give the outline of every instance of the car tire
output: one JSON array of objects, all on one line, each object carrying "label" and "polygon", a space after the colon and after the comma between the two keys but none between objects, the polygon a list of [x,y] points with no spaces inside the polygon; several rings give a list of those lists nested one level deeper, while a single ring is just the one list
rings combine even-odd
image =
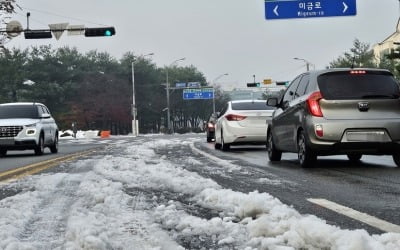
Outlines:
[{"label": "car tire", "polygon": [[270,132],[268,132],[266,144],[267,151],[268,157],[270,161],[281,161],[282,151],[276,149],[275,145],[273,141],[272,133]]},{"label": "car tire", "polygon": [[298,153],[298,159],[301,167],[305,168],[312,167],[315,165],[317,159],[317,155],[313,152],[307,144],[305,135],[303,131],[300,131],[298,135],[297,145]]},{"label": "car tire", "polygon": [[221,129],[221,146],[223,151],[229,151],[230,149],[230,145],[229,143],[225,143],[223,135],[223,131]]},{"label": "car tire", "polygon": [[5,149],[0,149],[0,157],[2,157],[6,156],[7,152],[7,150]]},{"label": "car tire", "polygon": [[56,133],[53,144],[50,146],[50,149],[51,153],[58,153],[58,136]]},{"label": "car tire", "polygon": [[219,150],[220,148],[221,150],[221,144],[215,142],[214,147],[214,148]]},{"label": "car tire", "polygon": [[362,154],[358,153],[349,153],[351,154],[347,154],[348,159],[352,162],[355,163],[360,162],[361,158],[362,158]]},{"label": "car tire", "polygon": [[400,168],[400,153],[396,153],[392,155],[394,161],[398,168],[399,166]]},{"label": "car tire", "polygon": [[38,145],[35,147],[34,152],[35,150],[35,155],[43,155],[44,151],[44,138],[42,134],[41,134],[39,138],[39,140]]},{"label": "car tire", "polygon": [[211,137],[207,137],[207,142],[212,142],[212,138]]}]

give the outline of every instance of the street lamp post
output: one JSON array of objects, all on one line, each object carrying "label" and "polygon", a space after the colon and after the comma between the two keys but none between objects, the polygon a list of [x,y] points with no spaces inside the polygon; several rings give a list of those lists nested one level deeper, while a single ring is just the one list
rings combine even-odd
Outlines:
[{"label": "street lamp post", "polygon": [[182,58],[178,59],[169,64],[170,65],[166,67],[166,88],[167,106],[167,124],[168,132],[172,131],[171,130],[171,126],[170,115],[171,117],[170,108],[170,95],[169,91],[170,87],[169,82],[169,77],[168,70],[171,66],[179,61],[182,61],[186,59],[187,58]]},{"label": "street lamp post", "polygon": [[295,58],[292,59],[296,60],[300,60],[305,62],[306,64],[306,68],[308,72],[310,69],[310,64],[312,64],[308,61],[304,59],[295,57]]},{"label": "street lamp post", "polygon": [[[136,119],[137,114],[137,110],[135,100],[135,88],[134,67],[135,57],[134,55],[133,60],[131,63],[132,81],[132,112],[133,116],[132,125],[132,132],[133,136],[137,136],[138,134],[138,122]],[[141,56],[142,57],[154,55],[154,53],[151,53]]]},{"label": "street lamp post", "polygon": [[229,73],[226,73],[222,74],[217,77],[212,81],[213,87],[213,113],[214,115],[216,111],[215,102],[215,85],[216,81],[223,77],[223,76],[227,76],[228,74]]}]

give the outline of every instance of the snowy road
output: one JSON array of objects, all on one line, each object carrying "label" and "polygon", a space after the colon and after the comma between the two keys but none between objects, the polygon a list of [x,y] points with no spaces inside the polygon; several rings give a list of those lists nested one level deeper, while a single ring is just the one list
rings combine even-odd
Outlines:
[{"label": "snowy road", "polygon": [[[346,230],[330,225],[315,216],[301,214],[291,207],[284,204],[268,193],[255,191],[247,192],[236,191],[218,180],[235,182],[237,176],[246,174],[247,170],[235,161],[208,155],[194,145],[204,138],[146,136],[114,145],[78,161],[65,163],[44,173],[31,176],[1,186],[3,200],[0,200],[0,249],[250,249],[385,249],[389,250],[400,249],[400,233],[369,234],[366,230]],[[273,175],[263,175],[257,182],[273,184],[277,181]]]}]

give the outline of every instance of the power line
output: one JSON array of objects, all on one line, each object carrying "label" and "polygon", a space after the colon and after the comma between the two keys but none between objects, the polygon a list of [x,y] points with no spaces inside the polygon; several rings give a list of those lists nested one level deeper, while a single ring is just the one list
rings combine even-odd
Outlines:
[{"label": "power line", "polygon": [[19,7],[24,10],[33,11],[49,15],[54,16],[65,18],[71,20],[93,24],[101,26],[110,26],[108,25],[102,24],[94,22],[91,21],[78,18],[76,18],[68,16],[61,15],[56,13],[52,13],[52,12],[35,9],[22,6]]},{"label": "power line", "polygon": [[[47,26],[49,24],[40,21],[34,18],[30,17],[30,20],[32,20],[43,25]],[[22,17],[26,18],[26,14],[24,14],[16,12],[16,14]]]}]

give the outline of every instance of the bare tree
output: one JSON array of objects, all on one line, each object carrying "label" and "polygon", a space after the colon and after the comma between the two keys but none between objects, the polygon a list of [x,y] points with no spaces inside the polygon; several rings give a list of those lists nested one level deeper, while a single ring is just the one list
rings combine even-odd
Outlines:
[{"label": "bare tree", "polygon": [[0,30],[3,30],[3,32],[0,32],[0,53],[3,48],[4,50],[4,45],[10,38],[8,37],[6,32],[4,32],[6,26],[11,17],[11,14],[15,13],[15,8],[20,6],[16,4],[15,0],[0,0]]}]

